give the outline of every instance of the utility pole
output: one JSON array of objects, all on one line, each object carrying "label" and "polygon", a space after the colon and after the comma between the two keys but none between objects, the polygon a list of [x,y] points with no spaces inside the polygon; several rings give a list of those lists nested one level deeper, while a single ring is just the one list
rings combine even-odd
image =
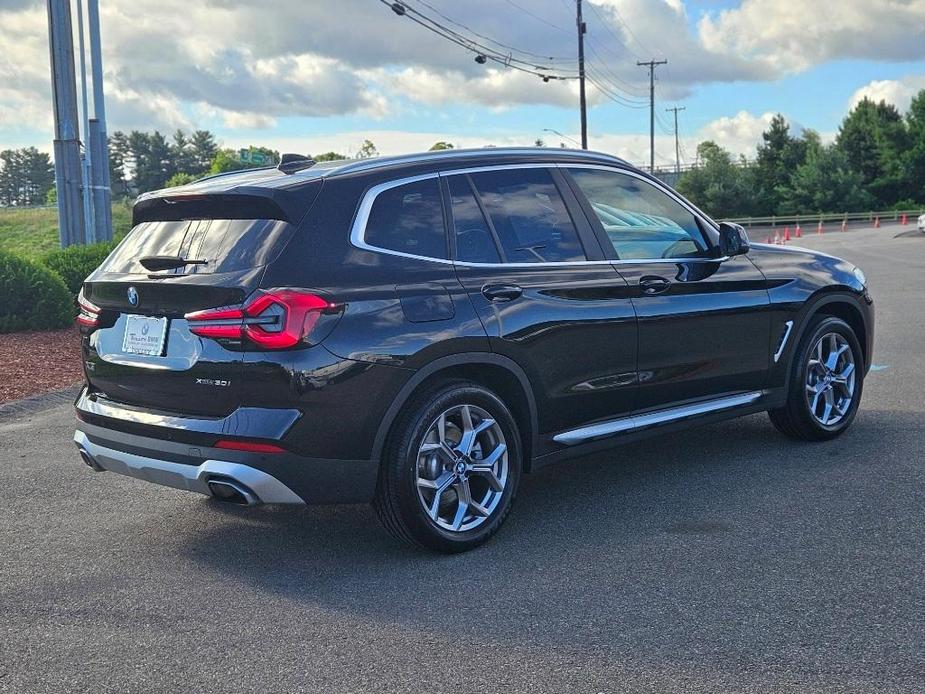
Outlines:
[{"label": "utility pole", "polygon": [[582,149],[588,149],[587,134],[587,112],[586,99],[585,76],[584,39],[584,35],[586,32],[586,25],[583,20],[582,15],[582,0],[577,0],[576,4],[577,8],[578,53],[578,57],[580,100],[581,142]]},{"label": "utility pole", "polygon": [[101,241],[112,240],[111,197],[111,186],[109,166],[109,156],[103,88],[103,76],[101,50],[99,12],[99,0],[87,0],[88,25],[93,93],[93,108],[94,118],[90,120],[88,138],[94,164],[91,177],[90,185],[93,196],[93,204],[95,239]]},{"label": "utility pole", "polygon": [[81,205],[81,165],[78,136],[77,94],[74,67],[70,0],[47,0],[55,133],[54,146],[54,158],[60,244],[64,247],[85,242],[85,235]]},{"label": "utility pole", "polygon": [[676,173],[680,173],[680,153],[679,140],[678,117],[678,112],[686,110],[686,107],[673,107],[664,109],[667,112],[673,112],[674,116],[674,132],[675,138],[676,160]]},{"label": "utility pole", "polygon": [[650,173],[654,174],[655,166],[654,167],[655,152],[654,148],[655,130],[655,119],[654,112],[655,104],[654,81],[655,66],[667,64],[668,60],[652,61],[645,61],[637,62],[637,66],[643,66],[648,67],[650,78]]}]

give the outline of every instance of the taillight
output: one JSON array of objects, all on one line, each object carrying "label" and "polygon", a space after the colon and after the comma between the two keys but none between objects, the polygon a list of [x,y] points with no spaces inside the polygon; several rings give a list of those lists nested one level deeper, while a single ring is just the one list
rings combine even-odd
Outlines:
[{"label": "taillight", "polygon": [[102,309],[86,299],[82,288],[79,292],[77,299],[79,309],[79,313],[77,317],[77,323],[83,326],[92,328],[98,326],[100,314]]},{"label": "taillight", "polygon": [[224,307],[194,312],[185,315],[190,331],[199,336],[217,339],[242,339],[246,337],[253,342],[268,349],[284,349],[292,347],[309,336],[322,315],[337,309],[337,305],[317,295],[302,291],[286,289],[257,291],[244,306]]}]

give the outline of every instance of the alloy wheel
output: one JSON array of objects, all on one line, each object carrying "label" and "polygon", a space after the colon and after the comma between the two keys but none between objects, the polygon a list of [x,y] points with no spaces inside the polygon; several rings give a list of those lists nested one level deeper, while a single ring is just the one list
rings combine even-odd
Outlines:
[{"label": "alloy wheel", "polygon": [[839,423],[849,412],[855,396],[856,374],[856,366],[854,354],[847,339],[839,333],[832,332],[825,334],[818,339],[810,352],[806,372],[805,392],[807,405],[814,419],[823,426],[830,427]]},{"label": "alloy wheel", "polygon": [[487,411],[475,405],[465,404],[455,406],[443,412],[429,427],[419,448],[416,463],[416,484],[419,501],[430,520],[442,529],[454,532],[462,532],[474,529],[486,521],[501,501],[508,479],[509,464],[506,441],[501,427]]}]

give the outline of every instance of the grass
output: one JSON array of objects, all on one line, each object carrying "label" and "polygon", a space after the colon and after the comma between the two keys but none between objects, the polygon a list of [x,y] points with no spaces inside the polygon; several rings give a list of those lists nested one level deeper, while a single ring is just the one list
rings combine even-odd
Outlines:
[{"label": "grass", "polygon": [[[11,252],[30,259],[38,259],[49,251],[59,248],[57,212],[56,207],[40,208],[18,208],[0,207],[0,250]],[[114,233],[120,239],[131,227],[131,206],[125,202],[115,202],[112,209]]]}]

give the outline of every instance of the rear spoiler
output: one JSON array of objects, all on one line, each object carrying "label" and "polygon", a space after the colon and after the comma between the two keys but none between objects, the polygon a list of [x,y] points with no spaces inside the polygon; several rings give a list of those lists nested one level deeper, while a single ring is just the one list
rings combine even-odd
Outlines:
[{"label": "rear spoiler", "polygon": [[233,192],[214,193],[192,192],[184,193],[179,190],[172,194],[169,189],[144,196],[137,201],[133,208],[133,226],[143,222],[156,221],[179,221],[189,219],[276,219],[297,224],[309,208],[320,190],[321,184],[320,179],[315,185],[300,186],[298,190],[287,190],[262,187],[238,188]]}]

